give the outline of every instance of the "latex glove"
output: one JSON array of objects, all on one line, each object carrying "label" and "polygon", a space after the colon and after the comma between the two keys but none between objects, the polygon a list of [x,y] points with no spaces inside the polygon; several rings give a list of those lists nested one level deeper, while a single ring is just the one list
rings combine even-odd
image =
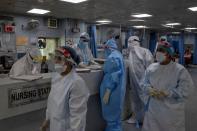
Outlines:
[{"label": "latex glove", "polygon": [[94,65],[100,65],[98,63],[92,60],[90,63]]},{"label": "latex glove", "polygon": [[159,91],[157,89],[151,88],[149,91],[149,96],[153,97],[157,97],[159,95]]},{"label": "latex glove", "polygon": [[158,99],[162,99],[168,96],[168,94],[167,93],[163,91],[159,91],[157,98]]},{"label": "latex glove", "polygon": [[108,104],[109,102],[109,100],[111,92],[108,88],[105,92],[103,99],[104,104]]},{"label": "latex glove", "polygon": [[149,94],[150,96],[158,99],[162,99],[168,96],[168,94],[166,92],[162,91],[161,91],[153,88],[149,90]]},{"label": "latex glove", "polygon": [[41,126],[40,129],[40,131],[47,131],[47,129],[49,126],[49,120],[45,120]]}]

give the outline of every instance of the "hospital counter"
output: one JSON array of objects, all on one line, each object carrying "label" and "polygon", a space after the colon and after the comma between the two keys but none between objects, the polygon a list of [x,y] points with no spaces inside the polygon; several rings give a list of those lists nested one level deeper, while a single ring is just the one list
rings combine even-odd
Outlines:
[{"label": "hospital counter", "polygon": [[[0,97],[1,95],[0,104],[0,120],[3,119],[12,119],[11,117],[22,114],[30,112],[41,109],[46,108],[47,98],[50,91],[51,85],[51,74],[49,73],[45,73],[47,74],[42,74],[43,78],[38,80],[32,81],[28,81],[10,79],[9,77],[4,78],[0,78]],[[101,111],[101,105],[100,103],[98,91],[103,77],[103,71],[99,70],[95,70],[97,71],[92,71],[88,73],[79,73],[80,76],[85,80],[90,92],[90,97],[88,102],[87,123],[86,131],[91,131],[95,129],[103,130],[105,124],[102,118]]]}]

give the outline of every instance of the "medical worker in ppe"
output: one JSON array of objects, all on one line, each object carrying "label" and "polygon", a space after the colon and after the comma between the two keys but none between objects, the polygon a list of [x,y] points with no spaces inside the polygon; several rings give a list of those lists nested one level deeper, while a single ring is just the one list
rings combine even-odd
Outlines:
[{"label": "medical worker in ppe", "polygon": [[106,61],[104,65],[104,76],[100,89],[100,95],[102,106],[102,111],[103,117],[107,124],[105,131],[122,131],[121,122],[121,113],[123,109],[123,103],[125,95],[125,70],[123,61],[123,57],[119,51],[117,50],[117,46],[114,39],[113,38],[109,39],[104,46],[105,48]]},{"label": "medical worker in ppe", "polygon": [[27,50],[27,51],[26,55],[22,57],[22,58],[15,62],[11,69],[9,74],[11,78],[12,77],[15,77],[23,75],[32,75],[39,74],[41,70],[41,64],[42,58],[40,50],[35,46],[34,46]]},{"label": "medical worker in ppe", "polygon": [[146,71],[142,86],[144,94],[143,95],[143,100],[146,105],[146,110],[142,131],[185,131],[185,103],[194,87],[191,76],[185,68],[181,65],[172,61],[171,59],[173,55],[173,49],[168,42],[163,41],[159,43],[156,55],[156,59],[158,62],[150,65]]},{"label": "medical worker in ppe", "polygon": [[48,99],[46,114],[46,119],[43,123],[40,129],[43,131],[46,131],[50,124],[50,131],[85,131],[86,121],[87,104],[89,95],[89,92],[84,80],[77,74],[75,70],[75,66],[80,62],[75,50],[70,47],[61,47],[56,50],[55,59],[56,66],[55,67],[57,72],[52,76],[52,87]]},{"label": "medical worker in ppe", "polygon": [[83,67],[84,66],[86,66],[92,64],[97,64],[94,60],[94,58],[90,49],[88,45],[90,40],[90,38],[88,34],[89,33],[84,32],[80,35],[80,39],[79,42],[77,46],[78,47],[74,49],[78,52],[77,53],[80,57],[81,63],[79,65]]},{"label": "medical worker in ppe", "polygon": [[140,46],[139,37],[135,36],[131,36],[128,40],[129,54],[129,76],[131,91],[132,92],[131,97],[131,105],[133,113],[131,118],[126,122],[130,123],[143,122],[144,110],[144,105],[141,99],[140,98],[140,93],[142,93],[140,87],[140,82],[144,75],[145,71],[149,65],[153,63],[154,59],[153,60],[153,56],[149,50]]}]

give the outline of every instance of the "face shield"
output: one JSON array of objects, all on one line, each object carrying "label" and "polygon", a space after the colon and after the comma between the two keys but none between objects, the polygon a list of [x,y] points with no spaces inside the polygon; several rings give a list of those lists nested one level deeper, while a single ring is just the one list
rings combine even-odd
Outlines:
[{"label": "face shield", "polygon": [[76,63],[72,58],[70,52],[65,49],[59,48],[60,49],[56,49],[55,58],[54,56],[55,63],[65,63],[63,64],[68,63],[69,63],[73,65],[78,65]]},{"label": "face shield", "polygon": [[84,37],[80,37],[80,41],[83,42],[89,42],[89,39],[87,39]]},{"label": "face shield", "polygon": [[82,33],[81,33],[80,37],[80,41],[86,43],[88,43],[90,41],[90,37],[89,37],[88,33],[84,32]]},{"label": "face shield", "polygon": [[68,65],[72,65],[72,62],[69,61],[69,57],[66,57],[63,55],[64,54],[59,51],[57,49],[55,52],[54,60],[55,66],[55,70],[56,72],[61,74],[62,73],[66,71]]},{"label": "face shield", "polygon": [[65,73],[66,71],[70,70],[74,67],[80,63],[80,59],[76,52],[73,48],[66,46],[58,48],[55,51],[54,62],[55,60],[55,68],[57,72]]},{"label": "face shield", "polygon": [[89,42],[89,36],[81,36],[79,42],[78,46],[80,49],[84,49],[88,46]]}]

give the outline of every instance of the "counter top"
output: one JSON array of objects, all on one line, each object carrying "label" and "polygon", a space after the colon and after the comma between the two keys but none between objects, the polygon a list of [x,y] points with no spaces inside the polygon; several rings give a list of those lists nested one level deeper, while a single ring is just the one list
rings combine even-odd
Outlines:
[{"label": "counter top", "polygon": [[[43,78],[33,81],[16,80],[8,77],[2,78],[0,78],[0,95],[2,99],[0,99],[0,106],[1,104],[0,113],[0,119],[2,119],[33,111],[41,109],[46,107],[48,93],[49,93],[51,85],[51,73],[45,73],[47,74],[42,74]],[[78,73],[84,80],[89,90],[90,96],[94,96],[98,94],[99,89],[103,76],[103,71],[101,70],[93,70],[93,71],[86,73]]]},{"label": "counter top", "polygon": [[[103,72],[102,70],[92,70],[91,72],[85,73],[78,73],[84,80],[86,83],[90,91],[90,95],[91,93],[92,95],[98,93],[98,89],[100,84],[102,80]],[[41,74],[43,78],[41,79],[36,80],[32,81],[19,80],[8,78],[10,77],[0,78],[0,88],[3,87],[13,85],[29,83],[35,83],[46,81],[50,82],[51,78],[51,73],[43,73],[45,74]]]},{"label": "counter top", "polygon": [[[10,85],[11,84],[15,84],[27,82],[28,81],[22,80],[11,79],[10,77],[6,77],[4,78],[0,78],[0,87],[3,86]],[[44,79],[50,79],[51,77],[51,73],[44,73],[46,74],[41,74],[43,78],[38,80],[33,81],[30,82],[33,82],[38,81]]]}]

